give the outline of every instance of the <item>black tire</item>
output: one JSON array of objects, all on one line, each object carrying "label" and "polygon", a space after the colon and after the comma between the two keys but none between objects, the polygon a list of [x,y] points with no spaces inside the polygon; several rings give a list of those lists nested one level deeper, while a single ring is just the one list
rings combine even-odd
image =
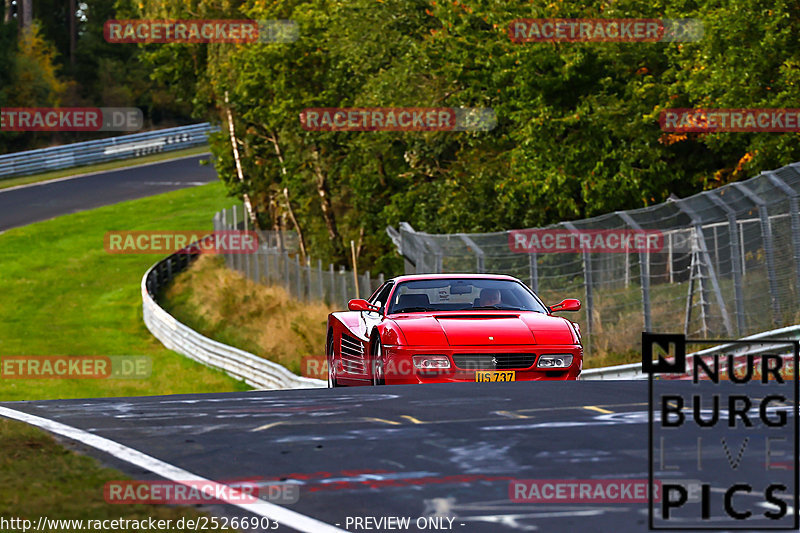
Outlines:
[{"label": "black tire", "polygon": [[383,351],[381,340],[377,338],[373,345],[372,368],[372,386],[385,385],[385,381]]},{"label": "black tire", "polygon": [[331,338],[328,345],[327,364],[328,362],[328,389],[341,386],[337,383],[335,371],[334,352],[334,343],[333,338]]}]

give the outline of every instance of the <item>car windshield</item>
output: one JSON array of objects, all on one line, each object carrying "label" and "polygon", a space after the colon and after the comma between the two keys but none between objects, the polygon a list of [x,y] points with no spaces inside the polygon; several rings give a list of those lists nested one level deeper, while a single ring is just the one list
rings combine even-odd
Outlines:
[{"label": "car windshield", "polygon": [[407,281],[399,283],[392,296],[388,311],[389,314],[394,313],[440,311],[483,310],[501,310],[546,312],[545,308],[531,292],[519,282],[511,280],[485,279],[449,278],[445,279]]}]

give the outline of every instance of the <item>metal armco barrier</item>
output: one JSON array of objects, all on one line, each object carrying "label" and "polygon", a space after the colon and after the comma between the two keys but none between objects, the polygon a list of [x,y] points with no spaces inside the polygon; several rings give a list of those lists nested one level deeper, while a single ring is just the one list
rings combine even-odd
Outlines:
[{"label": "metal armco barrier", "polygon": [[[642,363],[629,364],[584,370],[580,376],[580,380],[631,380],[646,379],[647,375],[642,372]],[[800,340],[800,325],[796,325],[765,332],[745,337],[741,340]],[[715,347],[688,354],[687,359],[697,356],[707,356],[723,352],[735,345],[723,344]],[[738,348],[730,351],[738,355],[750,354],[757,355],[763,352],[774,350],[774,346],[767,345],[763,347],[754,347]]]},{"label": "metal armco barrier", "polygon": [[209,123],[192,125],[146,132],[29,151],[18,152],[0,156],[0,179],[34,174],[116,160],[137,158],[147,155],[184,149],[208,144],[208,134],[220,130]]},{"label": "metal armco barrier", "polygon": [[155,297],[160,288],[167,284],[173,277],[187,267],[196,255],[176,253],[153,265],[144,275],[141,285],[144,323],[151,333],[168,348],[210,367],[222,370],[231,376],[259,389],[285,389],[326,387],[327,383],[320,380],[297,376],[283,366],[244,351],[207,338],[178,321],[157,304]]}]

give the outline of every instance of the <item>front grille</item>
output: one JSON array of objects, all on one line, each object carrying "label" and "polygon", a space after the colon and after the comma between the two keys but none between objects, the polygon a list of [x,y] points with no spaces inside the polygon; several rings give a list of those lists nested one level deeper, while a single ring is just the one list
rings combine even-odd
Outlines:
[{"label": "front grille", "polygon": [[531,367],[534,363],[536,358],[536,354],[526,353],[471,353],[469,354],[454,354],[453,359],[456,366],[461,369],[468,370],[501,370],[526,369]]}]

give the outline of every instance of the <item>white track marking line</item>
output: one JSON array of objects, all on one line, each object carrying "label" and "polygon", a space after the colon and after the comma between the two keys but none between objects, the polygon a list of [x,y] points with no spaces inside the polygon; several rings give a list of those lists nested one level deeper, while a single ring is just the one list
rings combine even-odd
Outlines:
[{"label": "white track marking line", "polygon": [[299,513],[260,499],[253,503],[232,502],[218,497],[217,487],[222,487],[229,491],[230,487],[196,475],[131,448],[113,441],[55,421],[0,406],[0,416],[18,420],[93,447],[122,460],[148,470],[164,478],[174,482],[189,485],[195,483],[203,483],[202,492],[257,515],[271,519],[299,531],[310,533],[346,533],[342,529]]},{"label": "white track marking line", "polygon": [[139,168],[186,159],[208,155],[211,155],[210,151],[197,154],[168,159],[147,163],[91,172],[58,178],[27,184],[0,189],[0,194],[14,190],[49,184],[92,176],[102,174],[126,170],[134,168]]}]

